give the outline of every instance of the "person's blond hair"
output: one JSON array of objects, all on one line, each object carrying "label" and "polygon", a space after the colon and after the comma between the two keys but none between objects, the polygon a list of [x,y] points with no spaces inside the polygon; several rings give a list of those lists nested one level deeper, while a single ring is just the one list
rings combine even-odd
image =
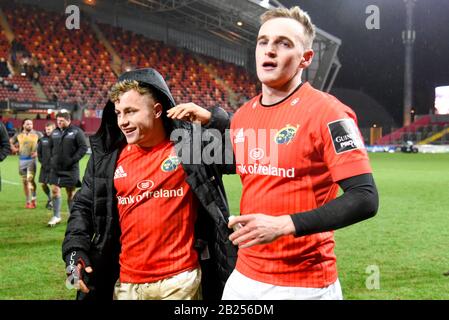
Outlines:
[{"label": "person's blond hair", "polygon": [[271,9],[267,11],[260,16],[260,21],[261,25],[268,21],[272,19],[279,18],[288,18],[293,19],[297,21],[304,27],[305,33],[304,45],[307,49],[311,49],[316,33],[316,29],[310,17],[307,12],[303,11],[299,6],[295,6],[289,9],[287,8],[277,8]]},{"label": "person's blond hair", "polygon": [[109,93],[110,100],[115,103],[119,100],[120,95],[121,95],[131,90],[136,90],[139,94],[143,95],[147,94],[150,95],[154,100],[154,93],[151,89],[150,87],[145,86],[141,86],[138,81],[134,80],[126,80],[118,82],[117,83],[113,85]]}]

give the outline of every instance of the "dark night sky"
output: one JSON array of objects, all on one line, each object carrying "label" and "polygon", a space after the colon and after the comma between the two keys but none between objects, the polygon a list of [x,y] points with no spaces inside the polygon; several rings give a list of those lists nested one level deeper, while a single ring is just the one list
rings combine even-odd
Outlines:
[{"label": "dark night sky", "polygon": [[[402,42],[402,32],[405,28],[405,5],[403,0],[280,0],[286,6],[298,5],[309,12],[314,23],[320,28],[340,38],[343,42],[338,55],[343,65],[333,87],[361,90],[375,99],[386,108],[398,123],[402,123],[404,56],[404,48]],[[414,11],[416,35],[414,69],[414,104],[418,114],[428,114],[434,103],[434,86],[449,85],[449,0],[418,0]],[[365,12],[368,5],[377,5],[380,10],[380,30],[368,30],[364,24],[368,16]]]}]

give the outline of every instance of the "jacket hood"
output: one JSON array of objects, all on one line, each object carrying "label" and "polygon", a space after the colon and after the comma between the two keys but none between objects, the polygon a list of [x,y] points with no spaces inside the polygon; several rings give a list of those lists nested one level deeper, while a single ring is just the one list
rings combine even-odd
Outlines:
[{"label": "jacket hood", "polygon": [[169,106],[163,105],[168,109],[175,106],[175,101],[165,81],[159,72],[154,69],[150,68],[145,68],[143,69],[139,69],[126,72],[120,75],[117,82],[120,82],[126,80],[134,80],[142,84],[148,85],[152,87],[167,100]]}]

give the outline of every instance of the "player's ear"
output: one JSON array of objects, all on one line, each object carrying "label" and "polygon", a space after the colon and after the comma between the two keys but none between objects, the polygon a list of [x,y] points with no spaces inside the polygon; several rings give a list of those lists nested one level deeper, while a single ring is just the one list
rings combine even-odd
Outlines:
[{"label": "player's ear", "polygon": [[163,109],[163,107],[161,103],[157,102],[158,103],[155,103],[153,107],[153,111],[155,118],[157,118],[161,117]]},{"label": "player's ear", "polygon": [[304,52],[302,57],[301,59],[300,68],[306,69],[305,68],[309,67],[312,62],[313,57],[314,55],[314,51],[311,49],[309,49]]}]

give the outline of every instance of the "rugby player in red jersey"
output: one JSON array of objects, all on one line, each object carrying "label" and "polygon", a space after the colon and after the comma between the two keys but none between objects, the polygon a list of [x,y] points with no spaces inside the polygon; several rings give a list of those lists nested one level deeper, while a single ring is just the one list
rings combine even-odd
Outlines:
[{"label": "rugby player in red jersey", "polygon": [[[378,197],[368,157],[358,127],[355,113],[333,96],[315,89],[308,83],[301,80],[302,71],[310,66],[314,55],[312,45],[315,34],[315,28],[307,14],[298,7],[288,9],[272,9],[262,15],[256,48],[257,75],[262,84],[262,93],[245,103],[235,114],[231,122],[231,135],[237,167],[243,187],[240,209],[242,214],[230,221],[229,227],[242,226],[229,237],[235,245],[239,245],[237,264],[225,287],[223,299],[343,299],[337,272],[333,230],[344,227],[374,216],[378,208]],[[344,193],[336,198],[339,186],[343,189]]]},{"label": "rugby player in red jersey", "polygon": [[229,212],[218,164],[190,163],[184,154],[178,154],[179,150],[193,154],[191,140],[171,141],[171,133],[177,130],[192,137],[193,124],[177,120],[187,116],[191,120],[217,129],[229,127],[229,117],[219,106],[209,111],[191,103],[176,106],[170,91],[161,75],[156,70],[148,68],[129,71],[120,76],[117,83],[111,89],[110,100],[104,109],[100,129],[91,139],[92,154],[88,163],[81,190],[76,194],[63,245],[63,256],[66,262],[68,277],[67,285],[78,288],[78,299],[101,300],[105,299],[132,300],[189,299],[217,299],[221,297],[224,285],[235,264],[236,249],[228,238],[230,231],[227,227]]}]

